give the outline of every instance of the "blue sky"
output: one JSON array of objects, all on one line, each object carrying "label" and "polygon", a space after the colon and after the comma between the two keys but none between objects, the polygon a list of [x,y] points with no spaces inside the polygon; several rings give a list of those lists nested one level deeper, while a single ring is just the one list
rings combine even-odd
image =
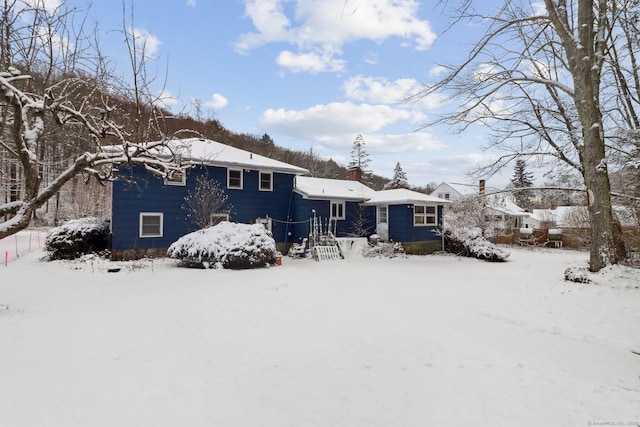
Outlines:
[{"label": "blue sky", "polygon": [[[127,74],[128,55],[123,42],[123,17],[126,21],[126,28],[146,40],[146,51],[154,60],[148,63],[148,69],[157,74],[154,90],[163,94],[172,111],[195,115],[194,100],[202,102],[204,116],[214,115],[231,131],[260,135],[268,133],[278,145],[298,150],[313,149],[322,156],[346,165],[355,137],[362,133],[370,156],[372,172],[391,178],[396,162],[400,162],[411,184],[421,186],[431,182],[476,182],[465,174],[489,155],[479,150],[484,141],[481,127],[459,136],[446,127],[417,130],[437,114],[443,100],[435,97],[411,103],[401,101],[438,77],[438,64],[458,62],[478,38],[477,28],[461,27],[443,34],[448,21],[431,1],[397,0],[138,0],[126,0],[124,17],[122,3],[117,0],[95,0],[88,15],[99,24],[102,49],[120,73]],[[488,186],[503,187],[509,180],[512,169],[488,181]],[[67,3],[87,6],[89,1],[75,0]]]}]

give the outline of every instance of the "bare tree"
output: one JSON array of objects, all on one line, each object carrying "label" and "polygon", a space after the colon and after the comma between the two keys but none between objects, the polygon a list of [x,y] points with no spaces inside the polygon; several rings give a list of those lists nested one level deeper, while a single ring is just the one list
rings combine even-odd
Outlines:
[{"label": "bare tree", "polygon": [[[617,113],[613,105],[625,101],[619,97],[617,88],[602,84],[604,67],[632,67],[633,47],[618,37],[626,18],[624,11],[638,7],[637,0],[544,0],[544,9],[534,10],[530,2],[508,1],[497,11],[482,13],[475,9],[482,3],[463,0],[456,12],[459,21],[468,19],[487,27],[486,33],[461,64],[449,66],[446,77],[415,96],[423,97],[436,92],[448,92],[458,107],[430,125],[445,123],[459,125],[462,131],[474,124],[482,124],[492,131],[491,142],[486,148],[498,149],[502,153],[496,162],[477,172],[491,175],[515,159],[527,157],[552,164],[557,168],[561,164],[581,175],[587,195],[591,227],[590,271],[597,271],[609,264],[618,263],[618,257],[615,250],[607,154],[612,140],[604,130],[616,122]],[[614,64],[613,48],[626,53],[625,59]],[[620,125],[615,125],[616,133],[620,133]]]},{"label": "bare tree", "polygon": [[[163,138],[153,144],[130,140],[131,135],[112,103],[114,84],[96,41],[97,30],[86,31],[83,17],[78,11],[61,5],[54,9],[47,8],[46,2],[39,0],[5,0],[0,25],[2,52],[0,67],[0,115],[2,119],[0,130],[0,158],[9,170],[16,189],[12,197],[0,202],[0,238],[13,234],[27,227],[36,211],[76,176],[93,177],[102,183],[113,178],[113,164],[139,164],[152,173],[165,177],[179,169],[165,149],[162,157],[158,154],[165,145]],[[61,159],[55,170],[46,162],[52,152]],[[44,172],[54,173],[49,178]]]},{"label": "bare tree", "polygon": [[196,186],[193,191],[189,191],[188,196],[184,198],[186,205],[182,207],[187,211],[187,216],[192,223],[202,228],[210,227],[217,224],[215,214],[228,214],[232,207],[227,201],[228,197],[218,182],[214,180],[209,179],[205,173],[197,177],[196,182]]}]

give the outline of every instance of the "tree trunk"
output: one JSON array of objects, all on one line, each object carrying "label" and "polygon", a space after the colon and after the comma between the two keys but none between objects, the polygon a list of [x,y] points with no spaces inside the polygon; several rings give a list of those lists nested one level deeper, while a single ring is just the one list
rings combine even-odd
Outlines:
[{"label": "tree trunk", "polygon": [[588,209],[591,227],[591,246],[589,267],[590,271],[595,272],[608,265],[618,263],[614,240],[614,232],[610,190],[610,184],[605,153],[605,143],[602,125],[602,113],[600,103],[600,92],[602,65],[602,60],[604,53],[603,33],[606,28],[606,1],[599,1],[598,11],[600,15],[596,18],[594,14],[594,0],[578,0],[577,41],[570,29],[572,27],[567,16],[566,1],[560,1],[557,6],[550,0],[545,0],[545,5],[563,43],[574,84],[574,101],[582,128],[583,146],[579,151],[583,177],[588,197]]},{"label": "tree trunk", "polygon": [[[585,142],[584,159],[584,176],[588,198],[588,209],[591,227],[591,245],[589,267],[590,271],[596,272],[608,265],[618,262],[613,233],[614,228],[610,194],[610,183],[604,155],[604,143]],[[595,135],[590,137],[596,139]],[[592,131],[591,133],[600,133]]]},{"label": "tree trunk", "polygon": [[[591,226],[591,244],[589,268],[593,273],[604,267],[618,262],[614,241],[614,233],[610,191],[610,184],[605,153],[605,144],[599,98],[600,94],[600,80],[601,66],[599,62],[599,50],[594,29],[594,0],[580,0],[578,12],[578,34],[579,42],[574,57],[569,59],[574,69],[575,101],[583,130],[584,146],[582,162],[583,166],[583,174],[588,196],[588,208]],[[604,22],[600,21],[598,26],[604,26]]]}]

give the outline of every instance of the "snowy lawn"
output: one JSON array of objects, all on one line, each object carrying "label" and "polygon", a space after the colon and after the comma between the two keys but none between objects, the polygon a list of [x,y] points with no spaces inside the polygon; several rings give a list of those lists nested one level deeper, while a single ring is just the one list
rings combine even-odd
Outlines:
[{"label": "snowy lawn", "polygon": [[326,427],[542,426],[629,425],[640,422],[640,354],[640,313],[640,270],[610,269],[594,285],[563,282],[566,267],[585,264],[588,254],[564,250],[537,250],[510,248],[511,256],[507,263],[488,263],[473,259],[442,256],[319,262],[285,257],[281,267],[246,271],[181,269],[171,261],[117,263],[123,270],[108,274],[106,261],[40,263],[38,251],[0,268],[0,425],[11,427],[64,426],[169,426]]}]

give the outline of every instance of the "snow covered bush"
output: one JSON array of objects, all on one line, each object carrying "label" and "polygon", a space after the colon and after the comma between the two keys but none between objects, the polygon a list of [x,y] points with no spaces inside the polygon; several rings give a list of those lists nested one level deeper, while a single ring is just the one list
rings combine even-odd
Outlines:
[{"label": "snow covered bush", "polygon": [[485,203],[484,198],[472,197],[468,197],[456,202],[446,209],[444,213],[444,236],[447,249],[454,254],[496,262],[506,261],[510,254],[506,251],[498,247],[483,237],[483,231],[480,225],[483,224],[485,215],[484,212]]},{"label": "snow covered bush", "polygon": [[564,275],[565,280],[578,283],[591,283],[589,276],[590,273],[586,267],[582,268],[576,267],[570,267],[565,270]]},{"label": "snow covered bush", "polygon": [[247,269],[267,266],[266,265],[275,263],[276,249],[275,241],[269,232],[260,224],[241,224],[224,221],[214,226],[199,230],[181,237],[168,248],[168,257],[180,260],[181,265],[189,267],[208,268]]},{"label": "snow covered bush", "polygon": [[446,245],[451,253],[468,257],[473,257],[484,260],[495,262],[502,262],[507,260],[510,255],[507,251],[499,248],[494,244],[482,237],[480,228],[470,228],[455,231],[457,232],[445,232]]},{"label": "snow covered bush", "polygon": [[109,222],[99,218],[92,217],[75,220],[71,220],[59,227],[52,229],[47,235],[44,242],[44,249],[48,254],[48,260],[69,259],[75,259],[86,254],[104,252],[109,248],[110,238],[110,231]]},{"label": "snow covered bush", "polygon": [[371,246],[365,250],[365,257],[374,258],[392,258],[406,256],[404,248],[400,242],[381,242],[376,245]]}]

